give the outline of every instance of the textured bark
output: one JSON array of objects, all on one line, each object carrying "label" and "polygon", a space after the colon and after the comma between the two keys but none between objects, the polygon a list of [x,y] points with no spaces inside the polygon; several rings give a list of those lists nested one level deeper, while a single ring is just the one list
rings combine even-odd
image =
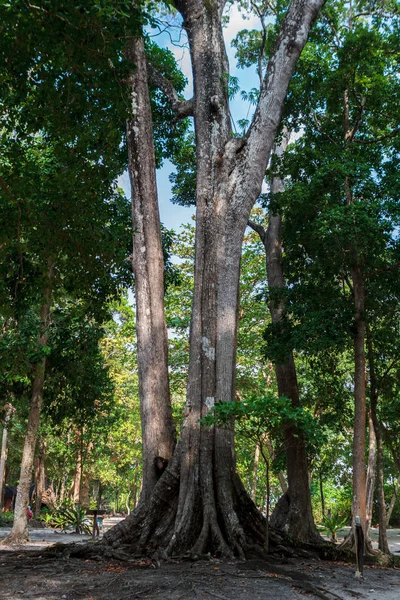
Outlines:
[{"label": "textured bark", "polygon": [[143,40],[139,39],[131,42],[127,51],[127,57],[136,65],[131,79],[132,115],[127,124],[128,168],[130,177],[132,198],[133,248],[132,263],[135,280],[136,312],[136,327],[143,452],[143,476],[142,499],[147,502],[159,476],[153,462],[157,456],[170,461],[175,444],[175,434],[170,401],[168,369],[168,342],[164,311],[164,280],[162,243],[156,184],[154,146],[152,132],[152,123]]},{"label": "textured bark", "polygon": [[[105,543],[112,545],[134,542],[142,550],[164,553],[188,552],[194,557],[210,551],[219,555],[243,557],[246,548],[255,543],[263,545],[263,520],[236,475],[232,429],[205,428],[198,421],[218,402],[233,400],[235,396],[235,368],[239,278],[242,240],[250,211],[259,194],[291,76],[311,25],[324,1],[294,0],[285,20],[263,84],[253,123],[247,137],[239,140],[232,137],[226,82],[228,67],[221,24],[222,4],[212,1],[187,0],[176,5],[182,16],[189,41],[194,81],[194,110],[197,162],[195,280],[190,335],[190,355],[187,397],[181,434],[171,460],[146,502],[141,502],[133,514],[105,535]],[[143,172],[144,164],[138,159],[140,147],[130,143],[130,172]],[[136,126],[144,128],[140,141],[149,154],[152,147],[148,131],[149,117],[143,118]],[[137,65],[133,90],[138,102],[141,68]],[[134,127],[128,125],[128,137],[135,139]],[[142,420],[144,437],[150,421]],[[149,368],[154,382],[158,370]],[[141,247],[147,252],[149,240]],[[136,288],[138,303],[142,294]],[[138,114],[145,115],[145,107]]]},{"label": "textured bark", "polygon": [[79,506],[81,502],[82,469],[83,452],[82,443],[82,436],[80,431],[76,431],[75,436],[75,440],[78,445],[78,449],[75,454],[76,458],[76,463],[74,472],[74,476],[72,484],[70,491],[70,496],[73,502],[73,504]]},{"label": "textured bark", "polygon": [[355,365],[354,378],[354,427],[353,450],[353,488],[352,517],[353,529],[355,525],[355,516],[360,517],[364,534],[366,530],[366,484],[365,451],[366,409],[366,381],[365,340],[365,322],[364,317],[365,305],[364,279],[360,267],[356,266],[352,270],[353,291],[355,312],[354,361]]},{"label": "textured bark", "polygon": [[366,535],[368,536],[372,525],[373,507],[374,492],[376,475],[376,437],[372,419],[370,414],[369,419],[369,447],[368,462],[366,486]]},{"label": "textured bark", "polygon": [[39,445],[39,451],[34,463],[35,483],[35,500],[34,515],[37,519],[40,515],[43,495],[44,495],[46,486],[45,477],[45,468],[44,463],[46,451],[46,443],[42,441]]},{"label": "textured bark", "polygon": [[[277,505],[271,517],[271,524],[278,528],[283,530],[293,539],[301,541],[311,541],[319,538],[314,522],[312,512],[307,459],[304,436],[291,426],[286,428],[285,433],[288,488],[284,495]],[[268,287],[271,294],[271,300],[269,306],[272,322],[280,323],[285,311],[285,300],[282,292],[286,286],[283,269],[282,256],[282,240],[281,235],[282,215],[269,214],[267,232],[260,226],[250,222],[250,226],[258,233],[265,247]],[[300,402],[294,358],[291,352],[285,363],[274,364],[278,387],[278,392],[280,396],[284,395],[292,401],[293,406],[300,407]],[[281,178],[274,176],[271,182],[271,194],[276,194],[284,190],[284,184]],[[289,139],[289,135],[286,131],[279,147],[274,150],[279,159],[285,152]]]},{"label": "textured bark", "polygon": [[89,495],[90,484],[91,478],[89,474],[86,474],[83,479],[83,483],[81,487],[81,502],[80,502],[83,507],[88,507],[90,502]]},{"label": "textured bark", "polygon": [[390,527],[389,526],[390,520],[398,497],[398,493],[400,485],[400,476],[399,476],[396,481],[395,486],[393,493],[388,510],[387,509],[386,522],[386,528]]},{"label": "textured bark", "polygon": [[[39,424],[43,398],[43,392],[45,379],[46,357],[43,357],[40,362],[34,365],[33,370],[33,376],[32,391],[29,415],[22,456],[19,482],[17,490],[17,494],[15,506],[13,527],[9,535],[5,540],[5,543],[12,544],[18,544],[26,542],[29,538],[27,516],[26,510],[29,503],[29,492],[32,479],[32,470],[33,466],[37,432]],[[50,265],[48,275],[48,286],[44,294],[44,301],[41,308],[41,334],[39,340],[39,345],[43,347],[47,345],[48,341],[48,329],[50,317],[51,297],[51,282],[53,274],[53,265]]]},{"label": "textured bark", "polygon": [[5,413],[3,425],[2,442],[0,458],[0,513],[2,512],[4,505],[5,480],[6,470],[7,448],[8,427],[12,416],[16,409],[9,403],[7,403],[4,408]]},{"label": "textured bark", "polygon": [[322,517],[325,517],[325,501],[323,487],[322,471],[320,469],[319,474],[319,483],[320,491],[321,507]]},{"label": "textured bark", "polygon": [[368,356],[370,380],[370,394],[371,416],[376,438],[377,452],[377,485],[378,507],[379,538],[378,543],[378,548],[385,554],[390,554],[389,550],[386,527],[386,523],[387,519],[385,498],[384,494],[383,447],[382,431],[377,414],[377,407],[379,391],[376,376],[373,346],[370,329],[367,326],[367,338]]},{"label": "textured bark", "polygon": [[257,476],[259,461],[260,449],[259,444],[256,444],[254,456],[253,473],[251,492],[251,498],[254,503],[256,502],[257,480]]}]

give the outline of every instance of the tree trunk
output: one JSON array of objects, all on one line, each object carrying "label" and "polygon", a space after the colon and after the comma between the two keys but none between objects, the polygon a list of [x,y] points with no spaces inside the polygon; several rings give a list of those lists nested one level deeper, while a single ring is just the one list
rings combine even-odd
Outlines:
[{"label": "tree trunk", "polygon": [[366,487],[367,491],[366,500],[366,535],[369,536],[369,532],[372,525],[374,492],[376,473],[376,437],[373,422],[370,414],[369,417],[369,448],[368,463]]},{"label": "tree trunk", "polygon": [[257,476],[259,461],[260,449],[259,444],[256,444],[254,456],[253,474],[251,492],[251,498],[254,503],[256,503],[257,480]]},{"label": "tree trunk", "polygon": [[[284,21],[275,51],[271,57],[252,126],[245,139],[232,138],[226,81],[228,70],[221,24],[221,6],[213,1],[202,4],[195,0],[176,5],[182,14],[189,41],[194,79],[194,109],[197,151],[196,232],[195,278],[190,336],[190,355],[187,397],[181,434],[171,461],[154,488],[148,503],[140,502],[135,512],[104,535],[105,544],[115,545],[132,542],[148,552],[158,551],[165,554],[188,552],[194,557],[209,552],[225,556],[243,556],[247,546],[255,543],[264,546],[263,521],[236,474],[233,435],[231,428],[204,427],[199,422],[217,402],[234,400],[235,394],[235,367],[239,277],[242,240],[250,211],[259,194],[291,76],[311,25],[323,1],[294,0]],[[142,72],[136,54],[136,73]],[[144,437],[149,423],[143,419]],[[133,162],[138,160],[136,153],[129,159]],[[151,379],[158,377],[154,368]]]},{"label": "tree trunk", "polygon": [[359,515],[364,533],[366,532],[366,484],[365,451],[366,407],[366,385],[365,336],[365,322],[364,318],[365,306],[364,278],[360,267],[356,266],[352,269],[352,275],[355,315],[354,359],[355,363],[354,388],[354,427],[353,450],[353,491],[352,514],[352,528],[355,529],[355,517]]},{"label": "tree trunk", "polygon": [[132,88],[132,117],[127,123],[128,167],[131,185],[132,200],[133,244],[132,263],[135,281],[136,311],[136,325],[140,403],[142,428],[143,460],[143,482],[141,498],[147,502],[160,475],[155,464],[157,456],[170,461],[175,445],[175,430],[171,411],[168,369],[168,341],[164,310],[164,267],[157,193],[154,147],[152,131],[152,122],[143,39],[140,38],[130,43],[127,53],[128,58],[134,63],[135,67],[131,82]]},{"label": "tree trunk", "polygon": [[72,484],[71,494],[74,505],[80,506],[81,502],[81,496],[82,474],[82,437],[81,432],[76,432],[76,439],[79,445],[78,449],[76,453],[76,464],[74,473],[73,486]]},{"label": "tree trunk", "polygon": [[63,475],[61,482],[58,498],[58,502],[61,506],[64,501],[65,496],[66,492],[66,481],[64,476]]},{"label": "tree trunk", "polygon": [[0,461],[0,514],[3,510],[4,504],[4,496],[6,480],[6,470],[7,448],[8,427],[12,416],[16,409],[9,403],[7,403],[4,408],[5,413],[3,425],[2,444],[1,448]]},{"label": "tree trunk", "polygon": [[390,554],[389,550],[386,527],[386,506],[384,492],[383,452],[383,447],[382,432],[377,413],[378,391],[375,368],[375,359],[373,349],[373,344],[370,330],[367,326],[367,338],[368,356],[370,379],[370,393],[371,417],[373,424],[376,438],[377,452],[377,484],[378,506],[379,537],[378,548],[385,554]]},{"label": "tree trunk", "polygon": [[34,470],[35,474],[35,506],[34,515],[37,519],[40,515],[42,502],[42,498],[46,488],[45,475],[45,468],[44,464],[46,449],[46,442],[39,443],[39,450],[37,458],[35,460],[35,466]]},{"label": "tree trunk", "polygon": [[325,501],[323,487],[323,485],[322,472],[320,468],[319,473],[319,483],[320,491],[321,507],[322,517],[325,517]]},{"label": "tree trunk", "polygon": [[[365,281],[358,250],[354,244],[350,244],[348,248],[351,264],[350,269],[354,307],[354,424],[353,451],[353,471],[352,528],[348,543],[354,544],[355,536],[355,522],[356,516],[360,517],[364,538],[366,545],[371,544],[366,534],[366,478],[365,455],[366,407],[366,378],[365,337],[366,328],[365,317]],[[358,121],[353,125],[351,118],[349,106],[349,92],[345,89],[343,97],[343,104],[344,144],[346,149],[353,143],[354,137],[361,122],[362,112]],[[344,190],[346,203],[349,207],[354,204],[351,177],[346,175],[344,182]]]},{"label": "tree trunk", "polygon": [[[286,457],[288,488],[284,495],[278,502],[271,518],[271,524],[279,529],[283,529],[291,538],[302,541],[319,539],[319,535],[315,527],[311,505],[311,499],[305,442],[303,434],[298,432],[295,427],[291,426],[285,428]],[[281,235],[282,215],[269,213],[267,230],[249,221],[250,226],[258,233],[265,247],[268,286],[271,296],[269,307],[273,323],[279,323],[285,314],[285,300],[282,293],[286,287],[283,270],[282,255],[282,239]],[[291,351],[285,363],[274,365],[277,381],[279,395],[289,397],[293,406],[300,406],[300,400],[293,354]],[[271,182],[271,193],[276,194],[284,191],[284,183],[280,177],[274,176]],[[285,131],[280,146],[275,149],[276,157],[281,158],[285,151],[289,140],[289,133]]]},{"label": "tree trunk", "polygon": [[91,479],[89,474],[86,474],[83,478],[83,483],[81,487],[81,503],[80,501],[81,506],[85,507],[89,507],[90,499],[89,500],[89,495],[90,483]]},{"label": "tree trunk", "polygon": [[[29,494],[32,477],[32,471],[36,441],[36,436],[39,424],[43,397],[43,393],[45,378],[46,356],[44,356],[39,363],[36,363],[33,368],[33,377],[32,392],[28,422],[22,457],[19,481],[15,506],[13,527],[9,535],[4,542],[8,544],[18,544],[26,542],[29,538],[28,532],[27,509],[29,502]],[[41,334],[39,340],[39,346],[42,347],[46,346],[49,338],[48,333],[48,329],[50,317],[51,299],[51,283],[53,275],[53,265],[49,265],[48,279],[49,285],[44,294],[44,302],[41,308]]]},{"label": "tree trunk", "polygon": [[[286,480],[284,474],[280,471],[277,475],[280,485],[283,494],[285,494],[288,488]],[[270,456],[272,461],[275,459],[275,455],[272,444],[267,434],[265,437],[265,442]]]},{"label": "tree trunk", "polygon": [[386,528],[389,528],[389,525],[396,501],[398,497],[398,492],[400,485],[400,476],[399,476],[396,481],[395,486],[388,510],[387,509],[386,524]]}]

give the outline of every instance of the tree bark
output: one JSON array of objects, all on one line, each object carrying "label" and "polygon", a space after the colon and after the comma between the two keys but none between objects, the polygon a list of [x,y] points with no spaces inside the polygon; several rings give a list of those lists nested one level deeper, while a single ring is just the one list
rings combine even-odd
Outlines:
[{"label": "tree bark", "polygon": [[[45,379],[46,355],[41,360],[33,366],[33,376],[32,391],[29,415],[23,450],[18,488],[15,506],[13,527],[9,535],[5,539],[5,543],[10,544],[19,544],[24,543],[29,540],[27,514],[26,510],[29,503],[29,494],[32,477],[32,471],[36,441],[36,436],[39,424],[43,398],[43,392]],[[51,287],[54,265],[50,264],[47,276],[48,280],[48,286],[44,293],[44,299],[41,309],[41,332],[39,340],[39,346],[43,347],[47,345],[49,337],[48,333],[48,329],[50,318],[51,300],[52,294]]]},{"label": "tree bark", "polygon": [[1,448],[0,461],[0,514],[4,507],[4,498],[5,486],[6,482],[5,479],[6,471],[7,449],[7,445],[8,429],[10,421],[15,409],[10,403],[7,403],[4,408],[5,413],[3,425],[2,444]]},{"label": "tree bark", "polygon": [[369,532],[372,525],[374,492],[376,475],[376,437],[373,422],[370,414],[369,417],[369,447],[368,462],[366,486],[367,491],[366,494],[366,535],[369,536]]},{"label": "tree bark", "polygon": [[75,438],[78,448],[76,451],[76,462],[73,481],[70,492],[70,496],[72,497],[73,504],[80,507],[81,501],[82,470],[83,449],[82,444],[83,444],[81,431],[77,430],[75,434]]},{"label": "tree bark", "polygon": [[366,407],[366,381],[365,340],[365,302],[364,279],[360,266],[355,265],[351,273],[352,277],[355,314],[354,359],[355,363],[354,380],[354,427],[353,450],[353,488],[352,519],[353,531],[355,527],[355,516],[360,517],[364,535],[366,531],[366,484],[365,451]]},{"label": "tree bark", "polygon": [[323,485],[322,472],[320,468],[319,473],[319,484],[320,490],[321,508],[322,516],[324,519],[325,515],[325,500],[323,488]]},{"label": "tree bark", "polygon": [[[312,23],[324,1],[294,0],[284,21],[262,88],[253,123],[246,137],[239,140],[232,137],[226,81],[228,70],[221,23],[222,5],[214,1],[187,0],[183,3],[177,2],[189,40],[194,82],[194,111],[197,153],[196,230],[195,280],[190,335],[190,355],[187,397],[181,434],[171,461],[151,493],[148,503],[141,502],[135,512],[105,535],[105,543],[116,545],[129,541],[137,544],[143,550],[169,554],[187,552],[194,557],[209,552],[225,556],[243,556],[248,545],[256,542],[263,546],[263,521],[236,474],[232,428],[207,428],[198,422],[219,402],[234,400],[235,394],[235,367],[239,277],[242,240],[250,211],[259,194],[291,76]],[[130,160],[133,164],[138,159],[136,149]],[[142,421],[146,437],[147,421]]]},{"label": "tree bark", "polygon": [[[271,524],[276,527],[285,531],[291,538],[302,541],[320,538],[314,523],[311,505],[311,499],[305,442],[303,434],[298,432],[295,427],[291,426],[285,429],[286,456],[288,488],[284,495],[277,504],[271,518]],[[284,276],[282,258],[282,215],[269,213],[267,231],[262,227],[251,222],[248,223],[259,235],[265,247],[268,286],[271,296],[269,307],[272,323],[279,323],[283,318],[285,311],[285,300],[282,293],[286,286]],[[300,406],[300,400],[293,354],[291,351],[283,364],[275,363],[274,367],[276,375],[279,395],[288,397],[291,401],[293,406]],[[276,157],[281,158],[286,150],[289,139],[289,133],[285,130],[281,143],[275,150]],[[274,176],[271,181],[271,193],[276,194],[284,191],[284,183],[280,177]]]},{"label": "tree bark", "polygon": [[[351,262],[350,269],[354,307],[354,419],[353,456],[353,468],[352,483],[353,487],[352,510],[352,528],[351,533],[345,543],[353,545],[355,540],[356,522],[356,515],[360,518],[366,546],[370,545],[370,541],[366,534],[366,475],[365,452],[366,412],[366,370],[365,347],[366,326],[365,319],[365,279],[357,247],[352,242],[348,248]],[[353,127],[351,123],[349,103],[349,92],[346,88],[343,98],[344,148],[349,148],[353,142],[355,134],[361,122],[361,116]],[[354,200],[350,175],[344,178],[344,192],[347,206],[354,205]]]},{"label": "tree bark", "polygon": [[253,474],[251,490],[251,498],[254,503],[256,503],[257,481],[258,466],[259,464],[260,447],[258,443],[257,443],[255,448],[254,459],[253,470]]},{"label": "tree bark", "polygon": [[35,460],[35,466],[34,470],[35,474],[35,506],[34,515],[37,519],[40,515],[42,502],[42,498],[46,488],[45,475],[45,468],[44,463],[46,451],[46,442],[41,442],[39,445],[39,450],[37,458]]},{"label": "tree bark", "polygon": [[383,450],[382,432],[377,413],[377,405],[379,392],[377,382],[375,368],[375,360],[373,348],[373,344],[370,330],[367,326],[367,338],[368,356],[370,380],[370,393],[371,417],[373,424],[376,438],[377,452],[377,484],[379,534],[378,547],[385,555],[390,553],[388,544],[386,526],[387,517],[386,516],[386,506],[384,492]]},{"label": "tree bark", "polygon": [[159,476],[155,463],[157,456],[170,461],[175,445],[175,430],[171,411],[168,369],[168,341],[164,310],[164,267],[156,182],[156,174],[151,112],[143,38],[131,41],[126,54],[136,67],[131,78],[132,115],[127,124],[128,167],[131,185],[133,233],[133,248],[132,263],[135,281],[137,351],[138,359],[139,390],[142,430],[143,458],[143,482],[141,498],[147,503]]},{"label": "tree bark", "polygon": [[387,509],[386,524],[386,528],[389,528],[389,525],[396,501],[398,497],[398,492],[400,485],[400,476],[399,476],[396,481],[395,486],[388,510]]}]

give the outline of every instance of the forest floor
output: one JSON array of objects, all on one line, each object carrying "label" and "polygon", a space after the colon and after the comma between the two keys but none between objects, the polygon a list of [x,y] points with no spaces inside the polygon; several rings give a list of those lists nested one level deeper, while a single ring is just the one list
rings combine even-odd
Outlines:
[{"label": "forest floor", "polygon": [[[23,547],[0,546],[0,600],[140,600],[144,599],[173,600],[283,600],[317,599],[332,600],[400,600],[400,570],[365,567],[363,580],[354,578],[354,566],[344,563],[301,558],[281,559],[271,556],[271,561],[251,560],[246,562],[211,560],[194,562],[175,560],[157,566],[146,560],[133,560],[129,562],[84,560],[49,554],[46,550],[58,542],[82,542],[89,537],[32,528],[30,532],[31,542]],[[400,548],[400,530],[390,530],[391,549],[398,557]],[[121,519],[113,518],[104,523],[107,529]],[[7,531],[1,528],[0,537],[4,537]]]},{"label": "forest floor", "polygon": [[270,562],[259,560],[250,560],[246,562],[211,560],[194,562],[175,560],[157,566],[146,560],[133,560],[129,562],[85,560],[54,555],[35,549],[18,548],[0,550],[0,600],[140,600],[144,599],[175,600],[292,600],[316,599],[333,600],[367,599],[372,600],[400,600],[400,570],[365,567],[364,578],[360,580],[354,577],[354,566],[342,563],[308,559],[275,559]]}]

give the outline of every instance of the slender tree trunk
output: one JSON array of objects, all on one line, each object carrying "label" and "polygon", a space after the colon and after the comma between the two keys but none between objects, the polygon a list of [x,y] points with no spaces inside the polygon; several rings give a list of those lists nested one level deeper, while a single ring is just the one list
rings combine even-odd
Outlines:
[{"label": "slender tree trunk", "polygon": [[320,468],[319,473],[319,485],[320,489],[321,507],[322,517],[325,517],[325,500],[323,488],[323,485],[322,472]]},{"label": "slender tree trunk", "polygon": [[[228,69],[221,23],[222,6],[213,0],[201,4],[196,0],[188,0],[176,5],[182,15],[190,46],[194,84],[194,107],[197,161],[195,281],[190,336],[190,353],[187,397],[181,434],[171,461],[154,488],[148,503],[140,502],[136,511],[105,535],[105,543],[115,545],[129,541],[150,552],[156,549],[161,553],[187,552],[196,557],[208,551],[225,556],[243,556],[247,545],[255,542],[263,545],[263,521],[236,474],[232,429],[207,428],[199,423],[199,419],[207,414],[216,402],[231,401],[235,396],[235,368],[239,277],[242,240],[250,211],[259,194],[291,76],[311,25],[324,0],[294,0],[284,21],[275,51],[271,57],[252,126],[246,138],[239,140],[232,137],[226,80]],[[138,156],[139,146],[129,160],[142,169]],[[152,146],[146,143],[148,133],[144,132],[140,145],[150,150]],[[142,71],[135,54],[136,74]],[[134,87],[135,102],[139,95]],[[141,420],[145,431],[147,420]]]},{"label": "slender tree trunk", "polygon": [[129,492],[126,497],[126,504],[125,504],[127,512],[127,515],[130,515],[131,511],[130,504],[131,496],[131,492]]},{"label": "slender tree trunk", "polygon": [[377,484],[379,534],[378,547],[384,554],[390,554],[387,537],[386,524],[387,519],[386,514],[386,506],[384,492],[383,450],[382,432],[377,413],[378,389],[375,368],[375,360],[373,348],[373,344],[370,330],[368,326],[367,331],[367,338],[368,356],[370,379],[370,393],[371,417],[373,424],[376,438],[377,452]]},{"label": "slender tree trunk", "polygon": [[[288,484],[288,489],[279,501],[271,518],[271,524],[278,528],[283,530],[294,539],[301,540],[318,539],[319,535],[315,527],[312,512],[308,468],[304,436],[291,426],[285,428],[286,457]],[[260,236],[265,248],[268,285],[271,298],[269,307],[273,324],[277,324],[282,320],[285,310],[285,303],[283,292],[286,286],[283,272],[282,253],[282,238],[281,234],[282,216],[269,213],[267,232],[263,227],[249,221],[249,224]],[[277,381],[279,395],[289,397],[294,407],[300,406],[300,401],[293,353],[289,352],[286,362],[274,364]],[[284,191],[284,183],[280,177],[274,176],[271,182],[271,194],[276,194]],[[289,140],[289,133],[285,131],[280,146],[275,149],[276,157],[281,158],[285,151]]]},{"label": "slender tree trunk", "polygon": [[80,504],[84,507],[88,507],[90,502],[89,498],[89,494],[90,484],[91,479],[89,474],[86,474],[83,478],[83,484],[81,488],[81,500]]},{"label": "slender tree trunk", "polygon": [[7,403],[4,408],[5,413],[3,425],[2,444],[1,448],[0,461],[0,514],[4,507],[4,496],[6,480],[5,478],[6,472],[7,446],[8,429],[10,421],[15,409],[10,403]]},{"label": "slender tree trunk", "polygon": [[355,362],[354,389],[354,427],[353,450],[353,492],[352,515],[353,529],[355,525],[355,516],[360,517],[364,535],[366,531],[366,484],[365,451],[366,409],[366,381],[365,340],[365,322],[364,318],[365,306],[364,280],[360,266],[356,266],[352,270],[352,276],[355,312],[354,358]]},{"label": "slender tree trunk", "polygon": [[77,441],[79,445],[76,454],[76,464],[75,468],[73,484],[72,489],[72,499],[75,506],[80,506],[81,502],[81,496],[82,474],[82,437],[81,432],[77,432],[76,437]]},{"label": "slender tree trunk", "polygon": [[[352,290],[354,305],[354,424],[353,451],[353,468],[352,531],[349,539],[353,545],[355,537],[355,518],[359,515],[366,545],[371,544],[366,534],[366,477],[365,454],[366,410],[366,371],[365,348],[366,325],[365,320],[365,281],[358,250],[354,244],[350,244],[348,248],[351,262],[350,272],[352,283]],[[343,108],[344,140],[345,148],[349,148],[353,142],[354,137],[361,122],[363,110],[360,112],[358,121],[354,125],[351,121],[349,105],[349,92],[345,89],[343,97]],[[346,175],[344,182],[344,188],[346,203],[349,207],[354,204],[351,177]]]},{"label": "slender tree trunk", "polygon": [[35,460],[35,492],[36,494],[34,515],[37,519],[40,515],[42,502],[42,498],[46,488],[45,475],[45,468],[44,464],[46,451],[46,443],[42,441],[39,445],[39,450],[37,458]]},{"label": "slender tree trunk", "polygon": [[259,461],[260,449],[259,444],[256,444],[254,456],[253,474],[251,492],[251,497],[254,503],[256,503],[257,480],[257,476]]},{"label": "slender tree trunk", "polygon": [[66,482],[65,477],[62,477],[59,494],[58,499],[58,503],[61,505],[64,501],[65,496],[66,492]]},{"label": "slender tree trunk", "polygon": [[135,281],[137,350],[138,356],[139,390],[142,427],[143,461],[143,475],[142,500],[147,502],[159,476],[155,463],[156,456],[170,461],[175,445],[175,432],[170,401],[168,366],[168,346],[167,331],[164,312],[164,267],[157,193],[154,147],[152,132],[152,122],[143,39],[139,38],[130,43],[126,56],[136,65],[132,77],[132,117],[127,123],[128,167],[131,185],[133,230],[133,248],[132,263]]},{"label": "slender tree trunk", "polygon": [[[281,489],[283,494],[285,494],[288,488],[287,483],[285,477],[285,476],[281,471],[277,474]],[[265,442],[270,456],[272,461],[275,459],[275,455],[273,447],[269,438],[268,435],[265,438]]]},{"label": "slender tree trunk", "polygon": [[90,455],[93,449],[93,444],[90,440],[87,444],[84,443],[83,434],[84,433],[82,430],[82,447],[81,445],[82,461],[81,465],[82,471],[81,481],[80,500],[80,504],[84,507],[88,507],[90,502],[89,497],[89,491],[91,480],[90,459]]},{"label": "slender tree trunk", "polygon": [[20,475],[15,506],[13,527],[11,532],[7,539],[7,543],[13,543],[17,544],[25,542],[29,539],[28,531],[27,512],[27,507],[29,503],[29,493],[32,477],[32,469],[34,457],[34,452],[36,440],[36,433],[38,428],[42,403],[45,372],[46,358],[43,358],[41,362],[34,367],[34,379],[32,389],[32,393],[29,416],[22,457]]},{"label": "slender tree trunk", "polygon": [[[13,527],[9,535],[4,541],[9,544],[18,544],[26,542],[29,538],[28,532],[27,509],[29,502],[29,494],[32,477],[32,471],[36,441],[36,435],[38,429],[43,398],[43,392],[45,379],[46,357],[45,355],[39,363],[35,364],[33,370],[33,377],[32,392],[29,415],[23,450],[18,488],[15,506]],[[50,317],[51,299],[51,283],[53,275],[53,265],[49,265],[48,279],[49,285],[44,294],[44,302],[41,308],[41,334],[39,340],[39,346],[42,347],[46,346],[49,338],[48,333],[48,329]]]},{"label": "slender tree trunk", "polygon": [[387,530],[389,527],[390,520],[398,497],[398,493],[400,485],[400,475],[397,479],[393,493],[388,510],[387,509],[386,525]]},{"label": "slender tree trunk", "polygon": [[373,422],[370,414],[369,417],[369,448],[368,463],[366,487],[367,491],[366,502],[366,535],[369,536],[369,532],[372,525],[374,492],[376,475],[376,437]]}]

